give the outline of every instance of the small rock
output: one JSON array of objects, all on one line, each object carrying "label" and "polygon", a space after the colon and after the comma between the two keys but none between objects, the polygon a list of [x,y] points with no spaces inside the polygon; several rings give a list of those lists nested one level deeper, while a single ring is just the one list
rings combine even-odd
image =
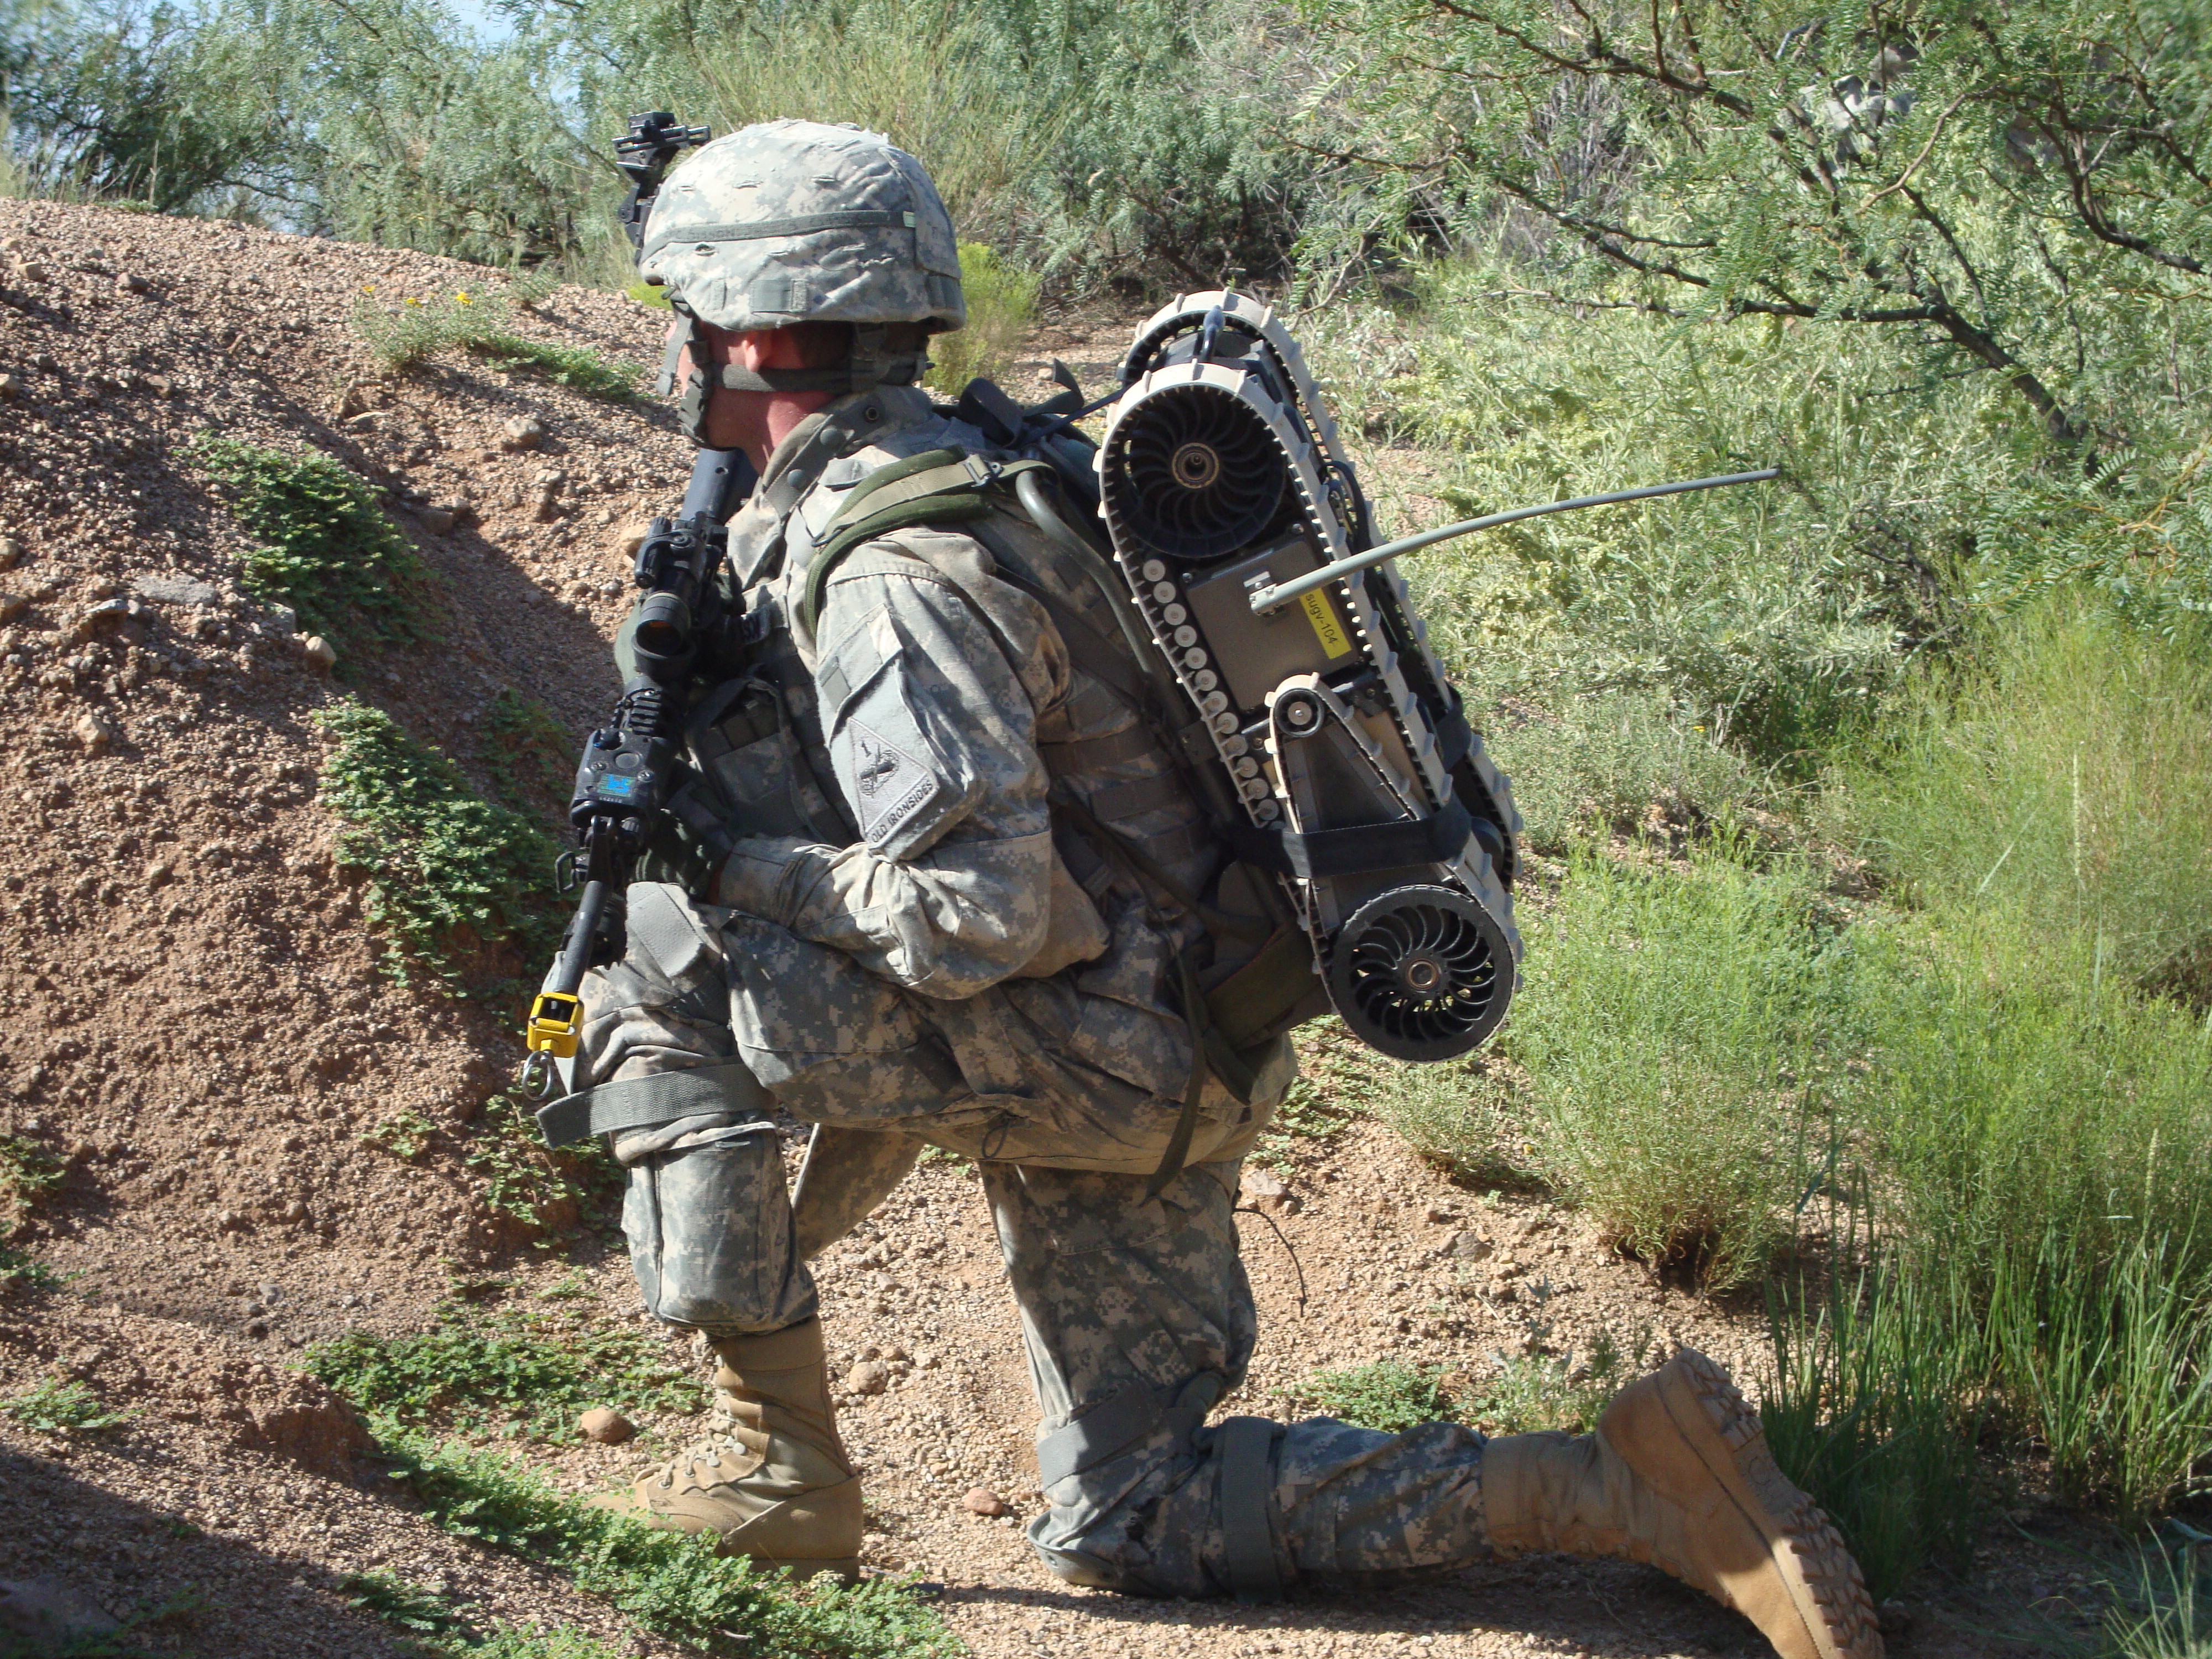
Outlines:
[{"label": "small rock", "polygon": [[16,592],[0,592],[0,623],[11,623],[24,615],[29,608],[29,601],[26,596]]},{"label": "small rock", "polygon": [[243,1328],[247,1336],[252,1338],[265,1338],[269,1331],[269,1325],[265,1319],[256,1318],[249,1321]]},{"label": "small rock", "polygon": [[284,1221],[295,1224],[305,1222],[308,1218],[308,1211],[303,1200],[295,1199],[285,1205],[281,1213]]},{"label": "small rock", "polygon": [[452,509],[443,507],[427,507],[421,510],[418,516],[425,529],[431,533],[441,535],[450,532],[456,526],[457,516]]},{"label": "small rock", "polygon": [[166,884],[173,878],[175,872],[174,866],[170,860],[164,859],[156,860],[148,866],[143,877],[143,884],[149,888],[158,888]]},{"label": "small rock", "polygon": [[218,1211],[216,1220],[219,1231],[228,1231],[242,1230],[246,1224],[245,1218],[240,1212],[231,1210]]},{"label": "small rock", "polygon": [[103,754],[111,745],[114,734],[112,729],[96,716],[88,714],[78,721],[73,730],[77,741],[90,754]]},{"label": "small rock", "polygon": [[617,533],[616,543],[622,557],[627,561],[634,561],[652,528],[649,521],[633,521],[625,525]]},{"label": "small rock", "polygon": [[301,646],[302,658],[309,666],[319,672],[328,672],[334,668],[337,659],[335,649],[321,635],[308,635]]},{"label": "small rock", "polygon": [[367,410],[348,417],[344,423],[348,428],[357,431],[374,430],[383,418],[380,411]]},{"label": "small rock", "polygon": [[1445,1224],[1458,1218],[1458,1212],[1455,1207],[1441,1205],[1432,1205],[1425,1211],[1425,1220],[1431,1224]]},{"label": "small rock", "polygon": [[167,604],[200,608],[213,607],[220,599],[219,591],[210,584],[177,577],[143,576],[136,579],[135,588],[143,598]]},{"label": "small rock", "polygon": [[18,377],[11,374],[0,374],[0,397],[15,398],[24,390],[24,382]]},{"label": "small rock", "polygon": [[586,1410],[580,1418],[580,1428],[587,1438],[599,1443],[613,1445],[624,1443],[632,1438],[635,1432],[634,1425],[619,1413],[602,1406]]},{"label": "small rock", "polygon": [[27,1639],[39,1648],[62,1649],[88,1638],[108,1634],[118,1629],[118,1621],[88,1598],[51,1580],[0,1581],[0,1632]]},{"label": "small rock", "polygon": [[546,429],[542,422],[534,417],[519,416],[505,423],[501,430],[501,447],[510,451],[527,451],[539,448],[546,434]]},{"label": "small rock", "polygon": [[25,552],[23,543],[13,538],[0,537],[0,570],[10,569],[21,562]]},{"label": "small rock", "polygon": [[846,1388],[852,1395],[875,1395],[884,1394],[890,1382],[890,1372],[886,1364],[869,1359],[854,1366],[845,1379]]},{"label": "small rock", "polygon": [[997,1517],[1011,1513],[1011,1506],[998,1494],[988,1487],[977,1486],[968,1490],[962,1501],[963,1508],[973,1514],[988,1517]]},{"label": "small rock", "polygon": [[149,290],[150,284],[143,276],[131,272],[119,273],[115,279],[115,289],[118,293],[135,294],[144,294]]},{"label": "small rock", "polygon": [[14,268],[14,275],[20,280],[30,283],[42,283],[46,280],[49,273],[46,265],[40,262],[26,260],[17,264]]},{"label": "small rock", "polygon": [[280,636],[289,636],[298,634],[299,621],[296,611],[288,605],[277,605],[272,606],[270,611],[270,624]]},{"label": "small rock", "polygon": [[1444,1248],[1444,1254],[1462,1261],[1479,1261],[1486,1259],[1492,1254],[1495,1246],[1472,1230],[1464,1230],[1454,1235]]},{"label": "small rock", "polygon": [[1285,1214],[1295,1213],[1303,1205],[1280,1179],[1269,1171],[1255,1168],[1246,1168],[1241,1176],[1241,1194],[1252,1206],[1262,1211]]}]

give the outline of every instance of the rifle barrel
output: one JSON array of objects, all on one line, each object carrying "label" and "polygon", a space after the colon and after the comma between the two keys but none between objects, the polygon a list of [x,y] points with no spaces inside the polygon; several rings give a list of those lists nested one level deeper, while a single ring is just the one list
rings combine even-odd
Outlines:
[{"label": "rifle barrel", "polygon": [[1334,562],[1287,581],[1255,590],[1249,603],[1254,614],[1261,614],[1334,581],[1443,540],[1531,518],[1593,507],[1769,480],[1778,476],[1778,468],[1771,468],[1602,494],[1514,509],[1413,534]]}]

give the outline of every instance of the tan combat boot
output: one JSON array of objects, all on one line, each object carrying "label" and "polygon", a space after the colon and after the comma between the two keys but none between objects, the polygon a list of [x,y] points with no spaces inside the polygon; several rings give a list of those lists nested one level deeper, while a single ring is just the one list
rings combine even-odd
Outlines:
[{"label": "tan combat boot", "polygon": [[766,1567],[788,1567],[801,1579],[828,1571],[849,1583],[856,1579],[862,1527],[860,1483],[839,1438],[830,1401],[821,1324],[817,1318],[769,1335],[721,1339],[709,1344],[720,1362],[716,1372],[715,1435],[625,1492],[607,1493],[592,1501],[665,1528],[718,1534],[721,1555],[750,1557]]},{"label": "tan combat boot", "polygon": [[1784,1659],[1881,1659],[1883,1645],[1862,1575],[1838,1534],[1810,1498],[1784,1479],[1767,1448],[1758,1419],[1719,1365],[1687,1350],[1613,1397],[1591,1435],[1534,1434],[1490,1440],[1481,1474],[1486,1521],[1492,1545],[1504,1555],[1537,1550],[1626,1558],[1652,1564],[1751,1619]]}]

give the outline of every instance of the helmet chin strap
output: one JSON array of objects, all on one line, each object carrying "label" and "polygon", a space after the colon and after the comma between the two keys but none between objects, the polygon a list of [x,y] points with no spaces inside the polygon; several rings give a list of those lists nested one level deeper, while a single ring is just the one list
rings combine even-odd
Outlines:
[{"label": "helmet chin strap", "polygon": [[842,394],[881,385],[913,385],[927,364],[920,353],[890,356],[885,348],[885,325],[854,325],[853,348],[847,363],[811,368],[752,370],[733,364],[710,367],[697,318],[679,309],[688,326],[673,332],[667,344],[656,393],[664,398],[672,392],[679,360],[686,346],[690,347],[690,371],[684,382],[678,411],[683,428],[696,441],[703,444],[708,402],[714,388],[773,392],[824,392]]}]

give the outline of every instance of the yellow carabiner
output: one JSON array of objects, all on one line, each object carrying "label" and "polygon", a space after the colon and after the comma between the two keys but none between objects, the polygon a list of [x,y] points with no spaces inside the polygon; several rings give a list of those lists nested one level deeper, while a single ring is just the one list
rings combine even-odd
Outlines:
[{"label": "yellow carabiner", "polygon": [[544,1051],[560,1059],[572,1058],[577,1052],[581,1012],[580,999],[572,994],[553,992],[541,993],[534,1001],[525,1032],[526,1046],[532,1052]]}]

